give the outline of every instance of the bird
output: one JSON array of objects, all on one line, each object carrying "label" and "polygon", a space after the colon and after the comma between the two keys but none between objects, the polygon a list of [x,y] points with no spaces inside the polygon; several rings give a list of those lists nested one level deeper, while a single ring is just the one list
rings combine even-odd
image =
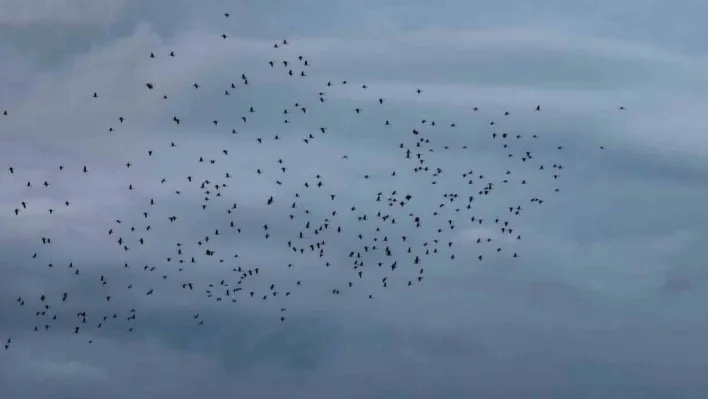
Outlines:
[{"label": "bird", "polygon": [[[75,334],[97,336],[116,327],[132,333],[153,322],[124,306],[138,294],[146,293],[135,307],[162,305],[173,287],[196,309],[204,300],[235,307],[257,299],[260,307],[278,306],[280,323],[286,325],[299,317],[286,311],[308,296],[331,295],[332,306],[360,299],[379,300],[376,289],[385,289],[393,296],[398,285],[413,290],[436,281],[423,278],[424,268],[526,262],[521,242],[534,243],[522,215],[565,190],[573,168],[560,166],[555,149],[573,157],[574,146],[565,147],[548,136],[524,132],[526,125],[514,121],[525,113],[502,109],[505,118],[484,116],[477,105],[454,117],[425,108],[430,91],[414,87],[398,95],[417,101],[410,115],[393,110],[408,106],[394,97],[381,97],[385,88],[374,82],[364,84],[348,74],[331,81],[315,69],[307,69],[309,55],[287,52],[288,39],[280,39],[263,51],[282,52],[261,57],[257,74],[232,69],[199,87],[197,74],[185,69],[180,92],[169,95],[186,105],[163,102],[143,90],[166,87],[172,77],[160,62],[151,62],[150,78],[121,81],[121,93],[134,92],[139,118],[122,101],[100,111],[102,127],[118,133],[102,137],[119,156],[92,147],[93,153],[68,157],[58,169],[33,165],[30,171],[17,161],[0,180],[0,188],[20,194],[8,197],[6,211],[19,226],[55,226],[71,218],[93,224],[58,235],[47,229],[26,247],[26,270],[51,270],[50,288],[26,286],[14,305],[31,310],[40,321],[28,326],[38,331],[69,327]],[[70,251],[71,241],[106,252],[102,262],[86,270]],[[333,117],[332,109],[341,106],[329,99],[349,87],[360,97],[352,107],[358,117]],[[149,115],[153,100],[177,110],[172,119],[155,116],[149,131],[137,125]],[[208,310],[175,311],[206,331],[214,327]],[[285,79],[291,84],[322,84],[322,88],[310,93],[288,90],[271,91],[270,86]],[[179,48],[168,53],[172,64],[193,56]],[[83,288],[77,295],[59,273],[66,273]],[[500,158],[499,164],[481,162],[475,150]],[[283,121],[281,114],[289,117],[272,136],[261,132],[277,129],[267,123]],[[89,176],[90,155],[118,168],[93,164]],[[74,315],[72,305],[78,313],[75,325],[61,322]],[[204,107],[206,95],[222,103]],[[106,89],[98,107],[115,94]],[[146,64],[145,48],[133,51]],[[214,33],[203,41],[223,44]],[[144,134],[139,140],[130,135],[133,129]],[[244,123],[238,134],[232,123]],[[83,297],[92,302],[81,309]],[[294,38],[291,49],[301,49]]]}]

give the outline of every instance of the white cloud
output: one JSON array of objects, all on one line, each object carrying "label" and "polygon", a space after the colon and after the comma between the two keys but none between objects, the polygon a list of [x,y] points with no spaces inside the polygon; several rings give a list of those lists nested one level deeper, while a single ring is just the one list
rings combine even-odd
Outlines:
[{"label": "white cloud", "polygon": [[125,0],[34,0],[30,1],[18,0],[3,0],[0,4],[0,24],[5,24],[17,26],[40,23],[98,24],[98,25],[111,23],[117,18],[125,5]]}]

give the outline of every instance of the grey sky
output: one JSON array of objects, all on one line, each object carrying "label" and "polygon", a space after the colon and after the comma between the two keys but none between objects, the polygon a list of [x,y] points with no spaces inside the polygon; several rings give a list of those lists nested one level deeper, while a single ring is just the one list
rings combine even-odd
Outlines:
[{"label": "grey sky", "polygon": [[[12,337],[10,350],[0,349],[0,397],[9,399],[60,398],[181,398],[225,396],[255,398],[540,398],[703,398],[708,391],[705,381],[708,283],[704,252],[708,218],[702,207],[708,197],[708,145],[702,121],[708,101],[704,18],[708,3],[697,1],[384,1],[267,0],[245,1],[70,0],[56,1],[0,0],[0,112],[0,182],[0,342]],[[349,289],[353,276],[350,257],[362,213],[374,220],[376,191],[412,193],[413,201],[395,214],[401,225],[383,227],[392,239],[406,233],[418,245],[431,239],[402,225],[409,211],[421,215],[429,229],[443,228],[453,218],[456,229],[440,240],[452,242],[456,261],[426,260],[424,283],[406,287],[418,270],[401,268],[393,274],[376,269],[374,258],[365,258],[365,278]],[[271,282],[294,294],[287,298],[219,304],[201,294],[205,285],[233,278],[233,253],[242,267],[261,267],[265,276],[248,287],[262,292]],[[469,192],[458,175],[469,169],[499,181],[510,168],[514,184],[500,185],[490,197],[475,203],[474,214],[485,218],[485,226],[474,225],[448,207],[438,221],[430,215],[444,200],[442,192]],[[426,154],[429,164],[446,170],[432,187],[430,176],[416,175],[398,147],[423,120],[434,120],[435,153]],[[346,234],[326,234],[328,269],[316,255],[301,256],[271,242],[292,240],[305,222],[304,207],[315,225],[327,217]],[[521,134],[540,163],[564,165],[558,182],[509,158],[490,137],[492,131]],[[223,264],[200,263],[179,276],[165,261],[179,242],[190,245],[207,235]],[[126,312],[133,307],[140,313],[130,334],[124,322],[74,335],[75,312]],[[186,183],[186,175],[221,183],[225,170],[233,174],[222,203],[202,212],[203,193]],[[62,308],[53,332],[33,332],[41,292]],[[512,222],[524,239],[514,243],[486,225],[518,203],[526,210]],[[295,60],[300,53],[311,62],[306,78],[289,77],[266,61]],[[484,262],[477,261],[479,235],[498,238],[505,257],[486,250]],[[242,234],[226,227],[222,204],[239,204],[233,216]],[[281,112],[296,101],[308,107],[306,117],[292,111],[285,126]],[[142,248],[127,228],[144,229],[147,223],[153,228]],[[226,98],[222,91],[243,73],[250,79]],[[295,225],[288,217],[295,191],[302,194]],[[329,131],[305,146],[300,139],[323,126]],[[188,279],[201,288],[189,296],[178,285]],[[127,253],[114,245],[116,236],[131,237]],[[266,210],[263,202],[272,194],[282,207]],[[124,220],[121,232],[107,236],[116,219]],[[303,182],[314,184],[319,173],[325,187],[304,189]],[[269,224],[272,237],[264,243],[262,224]],[[278,321],[280,306],[288,307],[286,323]],[[527,203],[532,195],[546,199],[542,206]],[[191,317],[198,312],[206,324],[197,328]],[[79,278],[66,269],[70,261],[82,272]],[[273,50],[273,43],[285,38],[292,44]],[[23,200],[30,206],[18,216],[13,213]],[[284,159],[289,173],[280,174],[278,158]],[[379,288],[384,274],[392,281],[387,289]],[[327,102],[319,104],[318,91],[327,91]],[[25,308],[14,303],[18,295],[27,298]],[[157,265],[156,273],[144,272],[142,265]],[[70,292],[66,308],[56,299]],[[52,237],[52,246],[41,246],[43,236]],[[325,83],[350,81],[327,90]],[[216,164],[198,164],[200,155]]]}]

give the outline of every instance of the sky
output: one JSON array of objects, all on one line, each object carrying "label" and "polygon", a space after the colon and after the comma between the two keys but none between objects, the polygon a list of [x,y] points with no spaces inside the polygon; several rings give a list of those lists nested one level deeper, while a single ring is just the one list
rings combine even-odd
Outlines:
[{"label": "sky", "polygon": [[[5,398],[190,398],[194,397],[385,398],[705,398],[708,275],[703,250],[708,234],[708,215],[702,210],[708,194],[708,144],[701,121],[708,105],[708,55],[703,42],[708,3],[696,1],[419,1],[260,0],[256,1],[61,0],[47,1],[0,0],[0,112],[0,182],[0,342],[13,339],[7,350],[0,349],[0,397]],[[355,277],[349,252],[361,250],[357,236],[363,213],[389,235],[395,250],[406,248],[394,239],[405,234],[417,249],[431,237],[407,223],[409,212],[420,215],[427,230],[443,228],[439,256],[424,259],[424,281],[407,286],[418,274],[417,267],[401,267],[394,273],[376,267],[375,255],[362,253],[364,279]],[[204,295],[205,285],[237,280],[236,266],[262,269],[249,289],[267,293],[269,283],[293,295],[222,303]],[[485,225],[472,224],[441,194],[459,193],[458,205],[474,194],[458,175],[469,170],[500,182],[488,198],[477,198],[472,214],[485,218]],[[508,157],[491,133],[519,134],[538,163],[564,165],[557,181]],[[296,239],[307,219],[317,227],[328,217],[326,268],[316,254],[295,255],[282,242]],[[440,176],[414,172],[398,143],[411,143],[411,129],[420,129],[436,149],[424,155],[431,168],[442,167]],[[201,257],[180,275],[175,270],[175,242],[191,247],[206,235],[222,264]],[[74,334],[76,312],[119,315],[116,322]],[[32,332],[43,295],[60,316],[49,331]],[[185,178],[221,184],[229,171],[228,185],[202,209],[204,193]],[[495,217],[511,220],[522,241],[502,236],[492,224]],[[496,255],[492,243],[478,262],[479,237],[493,237],[504,250]],[[289,77],[281,65],[271,69],[268,60],[289,60],[297,76]],[[379,209],[398,217],[398,226],[375,221]],[[384,207],[394,189],[397,202],[412,194],[405,208]],[[129,241],[130,252],[115,245],[118,235]],[[508,205],[525,208],[519,216],[509,216]],[[190,293],[179,286],[188,281],[199,287]],[[239,208],[227,216],[223,207],[235,202]],[[130,233],[148,224],[152,233]],[[545,199],[541,206],[527,200],[534,196]],[[134,307],[137,320],[124,321]],[[241,234],[227,226],[234,219]],[[311,64],[301,68],[298,54]],[[384,206],[374,200],[382,190]],[[264,205],[274,195],[276,207]]]}]

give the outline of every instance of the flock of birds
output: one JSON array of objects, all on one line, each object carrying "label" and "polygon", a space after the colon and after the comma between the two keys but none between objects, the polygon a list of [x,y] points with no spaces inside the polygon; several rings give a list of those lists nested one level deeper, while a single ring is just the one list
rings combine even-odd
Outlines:
[{"label": "flock of birds", "polygon": [[[493,200],[505,205],[505,213],[492,216],[480,215],[477,204],[505,185],[531,185],[537,179],[520,179],[515,176],[518,169],[538,171],[538,178],[556,184],[564,170],[562,164],[538,158],[531,148],[538,143],[549,146],[536,134],[520,134],[497,131],[496,120],[488,121],[489,131],[485,136],[497,148],[502,149],[511,166],[500,179],[493,179],[476,170],[450,171],[434,163],[431,155],[451,148],[436,144],[442,135],[432,132],[438,126],[456,130],[457,123],[423,119],[415,121],[380,120],[383,135],[404,125],[406,140],[396,146],[401,158],[426,194],[441,195],[437,204],[424,203],[414,188],[377,190],[363,194],[369,197],[366,204],[344,204],[348,199],[328,190],[328,182],[320,175],[302,183],[300,191],[267,196],[261,200],[265,211],[278,208],[287,214],[284,221],[294,226],[297,233],[290,237],[283,237],[283,231],[263,222],[258,233],[269,246],[285,248],[293,254],[291,260],[279,267],[296,270],[300,262],[335,268],[350,276],[336,286],[328,288],[330,295],[338,296],[355,287],[366,298],[375,299],[377,289],[385,289],[392,284],[415,286],[424,282],[426,268],[441,262],[455,262],[455,243],[451,236],[461,228],[485,226],[504,238],[475,237],[470,245],[479,248],[473,262],[483,262],[492,256],[502,256],[514,262],[521,257],[512,244],[524,238],[513,220],[530,207],[544,204],[547,199],[536,195],[517,200],[498,198]],[[139,312],[137,308],[113,309],[115,295],[156,297],[167,283],[217,302],[234,303],[277,299],[281,301],[296,295],[306,283],[301,278],[286,286],[268,281],[260,291],[250,282],[269,278],[268,273],[283,273],[265,266],[241,265],[238,253],[222,253],[226,249],[211,247],[226,231],[237,236],[246,230],[239,222],[239,204],[223,194],[235,173],[225,169],[216,174],[211,167],[208,180],[185,175],[174,196],[191,189],[199,191],[202,198],[198,211],[220,213],[220,223],[196,242],[174,242],[171,255],[161,262],[149,264],[115,261],[122,269],[137,269],[155,276],[149,288],[138,293],[131,283],[119,291],[113,290],[98,298],[104,305],[87,311],[76,304],[71,315],[61,311],[72,301],[72,292],[62,292],[58,297],[35,291],[15,298],[15,305],[33,313],[36,321],[30,328],[37,332],[54,330],[55,325],[67,326],[74,335],[88,331],[87,342],[91,343],[98,330],[108,325],[131,332],[136,328]],[[152,209],[160,203],[151,197],[140,214],[129,220],[116,220],[104,233],[113,238],[120,253],[128,253],[138,247],[148,248],[156,225],[179,223],[180,214],[173,214],[166,219],[154,219]],[[270,118],[280,115],[284,124],[292,123],[289,119],[309,117],[311,108],[327,106],[328,92],[333,86],[354,84],[342,81],[327,82],[309,103],[292,101],[292,106],[275,113],[249,106],[239,121],[246,129],[251,118],[264,113]],[[282,186],[292,166],[283,158],[267,159],[269,142],[282,140],[278,133],[271,136],[250,138],[254,150],[266,154],[255,172],[257,178],[274,180],[275,185]],[[40,246],[31,256],[34,267],[66,268],[69,273],[103,287],[111,285],[110,270],[82,273],[81,267],[70,260],[61,264],[44,256]],[[309,77],[310,60],[303,56],[292,59],[277,59],[279,49],[289,45],[286,39],[273,45],[274,57],[265,67],[298,79]],[[195,264],[228,266],[228,273],[210,284],[201,284],[184,277]],[[2,183],[47,188],[54,184],[49,181],[26,181],[21,168],[8,165]],[[239,81],[224,85],[223,96],[240,96],[241,86],[258,84],[242,73]],[[301,146],[329,136],[331,127],[323,126],[300,138]],[[20,202],[8,217],[15,217],[17,223],[22,223],[23,214],[37,205],[28,200]],[[456,191],[438,193],[434,191],[439,179],[453,179]],[[195,169],[217,164],[217,158],[195,156]],[[57,164],[60,173],[84,175],[92,172],[89,164],[76,171]],[[37,237],[37,245],[50,246],[68,237]],[[197,313],[189,315],[196,326],[203,326],[206,318]],[[239,147],[249,145],[235,129],[230,129]],[[389,102],[384,98],[372,98],[370,107],[383,107]],[[350,111],[355,118],[365,118],[366,109],[357,107]],[[153,92],[160,87],[159,82],[144,82],[144,89]],[[356,162],[356,154],[342,154],[340,162]],[[329,250],[332,237],[348,246],[343,254],[340,244]],[[101,101],[100,92],[87,93],[87,101]],[[142,156],[148,160],[155,157],[157,151],[147,148]],[[391,170],[384,173],[393,182],[402,171]],[[326,210],[311,208],[313,200],[330,207]],[[129,124],[129,119],[116,114],[117,125]],[[178,129],[182,118],[175,114],[170,121]],[[281,306],[279,318],[282,323],[286,320],[286,306]],[[4,338],[4,349],[11,349],[12,338]],[[165,148],[177,147],[179,141],[166,141]],[[231,149],[223,148],[217,156],[228,157]],[[206,123],[217,127],[224,124],[216,119]],[[531,105],[530,110],[542,112],[541,105]],[[46,208],[47,218],[59,210]],[[144,56],[151,59],[161,56],[150,52]],[[125,169],[135,168],[132,162],[125,161]],[[411,95],[424,96],[423,90],[418,89]],[[554,152],[563,150],[562,146],[552,145]],[[193,83],[194,90],[200,90],[200,83]],[[360,179],[371,179],[370,174],[363,174]],[[561,189],[554,185],[549,195]],[[71,207],[73,203],[66,201],[62,206]],[[174,51],[164,56],[178,57]],[[367,84],[360,84],[361,91],[367,89]],[[131,183],[126,189],[135,190]],[[350,219],[340,216],[349,213]]]}]

